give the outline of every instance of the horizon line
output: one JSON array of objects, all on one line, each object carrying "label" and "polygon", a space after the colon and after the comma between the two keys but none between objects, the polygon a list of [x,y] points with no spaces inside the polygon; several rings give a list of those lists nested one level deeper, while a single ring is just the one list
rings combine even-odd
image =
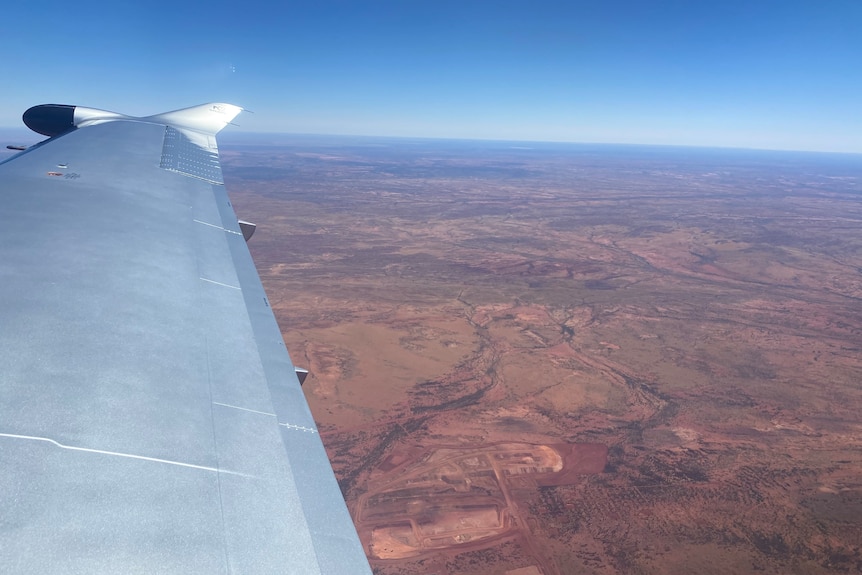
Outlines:
[{"label": "horizon line", "polygon": [[[227,128],[219,134],[219,139],[236,135],[258,136],[262,137],[271,136],[386,139],[397,140],[419,140],[449,142],[479,142],[512,144],[602,146],[672,148],[711,150],[795,153],[858,156],[862,156],[862,151],[848,151],[761,147],[708,144],[675,144],[661,143],[586,141],[564,140],[520,139],[471,137],[462,137],[367,134],[267,131],[235,130],[241,126],[230,124],[233,129]],[[41,141],[45,139],[42,135],[31,131],[25,126],[7,126],[0,126],[0,131],[8,130],[28,133],[34,140]]]},{"label": "horizon line", "polygon": [[404,140],[422,140],[460,142],[477,142],[519,144],[537,144],[640,147],[701,149],[706,150],[774,152],[817,154],[846,155],[858,156],[862,155],[862,151],[845,151],[790,148],[779,148],[708,144],[677,144],[655,143],[586,141],[564,140],[542,140],[520,139],[468,137],[420,136],[336,133],[257,131],[234,130],[230,129],[220,133],[219,138],[233,134],[238,134],[260,136],[282,136],[385,139]]}]

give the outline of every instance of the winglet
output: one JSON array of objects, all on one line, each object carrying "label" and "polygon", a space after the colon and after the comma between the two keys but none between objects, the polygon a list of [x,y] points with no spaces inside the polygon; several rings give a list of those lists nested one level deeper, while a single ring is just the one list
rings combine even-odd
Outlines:
[{"label": "winglet", "polygon": [[243,109],[234,105],[223,103],[211,103],[140,118],[142,120],[166,124],[177,128],[191,130],[209,135],[215,135],[231,122]]},{"label": "winglet", "polygon": [[117,120],[126,120],[152,122],[172,126],[181,130],[194,132],[208,136],[214,136],[233,120],[244,109],[234,105],[223,103],[211,103],[144,117],[134,117],[99,109],[68,105],[48,104],[35,106],[25,111],[23,118],[25,124],[38,133],[52,137],[65,133],[74,129]]}]

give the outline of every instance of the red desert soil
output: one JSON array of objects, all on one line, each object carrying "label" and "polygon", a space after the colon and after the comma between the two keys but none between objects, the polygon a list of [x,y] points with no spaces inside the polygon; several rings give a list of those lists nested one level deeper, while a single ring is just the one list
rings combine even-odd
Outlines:
[{"label": "red desert soil", "polygon": [[285,138],[267,143],[223,146],[224,174],[238,215],[259,225],[250,246],[294,361],[312,372],[304,388],[373,568],[377,574],[562,575],[573,573],[834,573],[862,571],[862,162],[852,158],[737,152],[560,147],[514,149],[501,144]]}]

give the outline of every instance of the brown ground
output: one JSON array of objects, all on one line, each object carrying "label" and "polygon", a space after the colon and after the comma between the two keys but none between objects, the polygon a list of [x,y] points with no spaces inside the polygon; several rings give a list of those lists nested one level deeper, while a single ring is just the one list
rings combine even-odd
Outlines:
[{"label": "brown ground", "polygon": [[238,215],[260,225],[250,245],[295,363],[312,371],[304,388],[375,572],[541,575],[580,573],[823,573],[862,570],[862,159],[720,151],[549,147],[535,151],[466,143],[299,140],[222,147],[225,175]]}]

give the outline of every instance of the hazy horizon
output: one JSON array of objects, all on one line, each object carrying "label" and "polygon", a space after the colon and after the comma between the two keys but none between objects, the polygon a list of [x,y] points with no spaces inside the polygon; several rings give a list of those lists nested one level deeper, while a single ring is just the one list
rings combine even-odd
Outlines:
[{"label": "hazy horizon", "polygon": [[[523,140],[480,138],[468,138],[375,134],[323,133],[295,132],[237,131],[232,126],[218,134],[219,145],[232,144],[251,139],[257,140],[279,138],[322,138],[335,141],[346,139],[391,140],[404,142],[417,141],[454,142],[469,142],[514,145],[521,144],[535,146],[549,145],[554,146],[581,146],[682,149],[750,152],[781,152],[803,154],[816,154],[858,157],[862,158],[862,151],[854,152],[808,149],[768,148],[710,145],[684,144],[662,144],[629,142],[593,141],[537,140]],[[16,144],[33,145],[47,138],[28,129],[23,124],[19,127],[11,126],[0,126],[0,137],[7,139],[2,145]],[[269,145],[277,146],[282,144],[276,141]]]}]

